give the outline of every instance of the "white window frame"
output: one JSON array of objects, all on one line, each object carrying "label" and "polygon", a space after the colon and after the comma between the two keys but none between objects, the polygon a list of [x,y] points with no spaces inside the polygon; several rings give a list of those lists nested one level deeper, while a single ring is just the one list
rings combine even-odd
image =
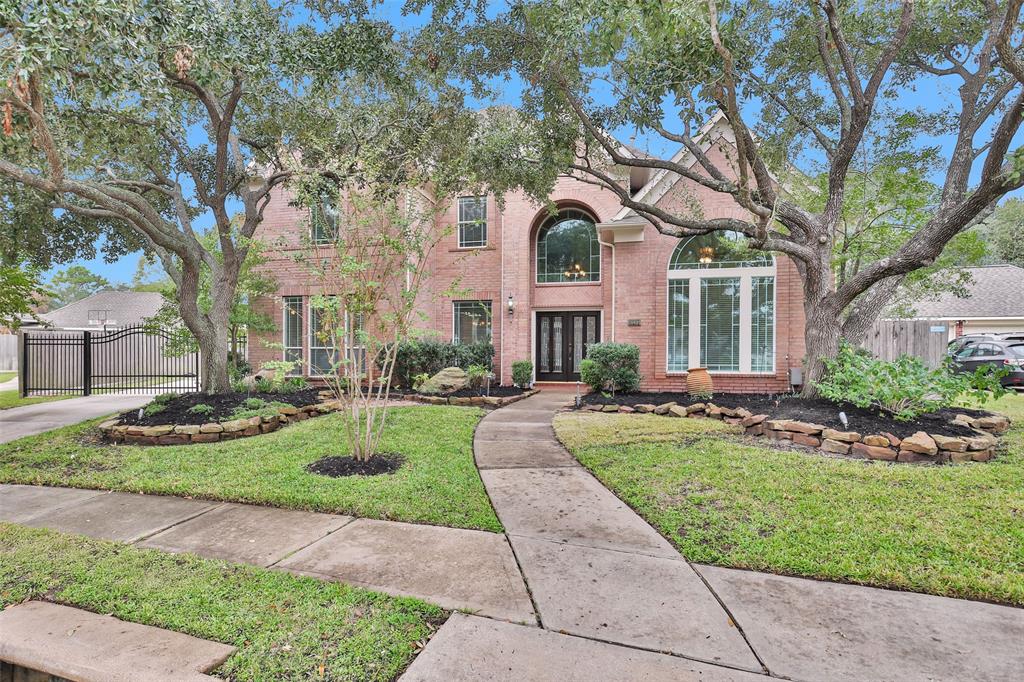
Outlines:
[{"label": "white window frame", "polygon": [[[458,225],[457,229],[458,247],[462,249],[485,248],[488,243],[488,224],[487,195],[467,195],[458,197],[457,207],[458,215]],[[463,207],[463,200],[471,200],[482,203],[483,207],[483,221],[475,220],[464,220],[462,215]],[[464,238],[463,232],[465,227],[482,225],[482,241],[472,243],[468,243]]]},{"label": "white window frame", "polygon": [[[281,327],[282,339],[282,361],[289,361],[288,350],[299,350],[298,367],[289,372],[289,376],[299,376],[303,375],[306,365],[305,347],[306,323],[306,298],[302,296],[282,296],[282,323]],[[299,304],[300,326],[299,335],[301,346],[288,346],[288,319],[289,301],[298,300]]]},{"label": "white window frame", "polygon": [[487,341],[493,345],[494,326],[493,321],[494,310],[493,301],[489,299],[461,299],[452,301],[452,334],[451,338],[453,343],[461,343],[458,334],[458,308],[459,304],[475,304],[482,305],[488,309],[490,317],[490,337]]},{"label": "white window frame", "polygon": [[[555,222],[549,225],[547,224],[550,219],[545,219],[534,237],[532,246],[534,250],[532,267],[534,271],[534,285],[543,287],[600,285],[604,276],[603,247],[597,229],[598,220],[589,210],[572,206],[568,206],[559,209]],[[570,211],[578,211],[586,216],[591,221],[594,232],[591,242],[597,244],[598,275],[596,279],[590,279],[578,281],[566,281],[548,282],[542,281],[539,269],[539,263],[541,243],[541,232],[550,229],[562,221],[556,219],[561,217],[563,213]],[[547,260],[546,245],[545,247],[545,264]]]},{"label": "white window frame", "polygon": [[[701,279],[736,278],[740,279],[740,339],[739,356],[740,364],[738,370],[715,370],[711,374],[751,374],[763,376],[774,375],[777,367],[778,309],[778,291],[776,265],[773,257],[773,264],[769,266],[726,268],[692,268],[668,270],[668,280],[687,280],[689,297],[688,322],[688,367],[701,367]],[[756,277],[773,277],[773,361],[771,370],[752,371],[752,280]],[[667,375],[685,375],[687,371],[669,370],[670,356],[668,326],[671,297],[666,295],[665,320],[665,366]]]}]

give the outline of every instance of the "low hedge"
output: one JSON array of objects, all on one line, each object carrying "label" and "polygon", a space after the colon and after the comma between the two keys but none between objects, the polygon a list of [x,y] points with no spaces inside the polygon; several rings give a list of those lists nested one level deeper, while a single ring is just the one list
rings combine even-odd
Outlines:
[{"label": "low hedge", "polygon": [[415,340],[400,343],[397,351],[394,372],[394,382],[401,386],[410,388],[413,384],[413,377],[418,374],[427,374],[432,375],[447,367],[459,367],[467,371],[473,365],[485,367],[489,371],[493,371],[494,346],[490,343],[463,344],[428,340]]}]

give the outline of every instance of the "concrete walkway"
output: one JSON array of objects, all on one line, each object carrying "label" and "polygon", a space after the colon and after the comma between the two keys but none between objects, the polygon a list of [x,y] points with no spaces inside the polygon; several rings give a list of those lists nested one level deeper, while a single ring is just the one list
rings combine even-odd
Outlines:
[{"label": "concrete walkway", "polygon": [[201,556],[279,569],[324,579],[341,581],[396,595],[413,596],[449,609],[461,609],[489,617],[534,624],[536,620],[527,591],[506,538],[497,533],[394,522],[357,519],[347,516],[160,496],[9,484],[0,486],[0,521],[79,534],[173,552],[190,552]]},{"label": "concrete walkway", "polygon": [[550,422],[556,410],[572,398],[568,394],[547,391],[488,415],[478,428],[474,448],[480,473],[527,581],[542,630],[453,615],[410,668],[402,680],[754,680],[767,675],[799,680],[1016,680],[1024,666],[1024,610],[975,602],[689,564],[653,529],[576,462],[555,439]]},{"label": "concrete walkway", "polygon": [[153,395],[134,394],[104,394],[53,401],[3,410],[0,410],[0,444],[57,428],[74,424],[146,405],[152,400]]}]

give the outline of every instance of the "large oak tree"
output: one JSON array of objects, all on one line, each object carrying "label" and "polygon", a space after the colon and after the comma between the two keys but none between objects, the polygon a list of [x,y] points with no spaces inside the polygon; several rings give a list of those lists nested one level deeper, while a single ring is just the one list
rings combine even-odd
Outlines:
[{"label": "large oak tree", "polygon": [[[518,3],[494,20],[456,12],[459,3],[435,3],[437,14],[464,20],[456,38],[438,27],[450,59],[462,61],[470,78],[515,73],[528,84],[521,103],[535,124],[524,154],[553,172],[569,169],[581,179],[612,190],[624,205],[650,221],[660,232],[681,237],[723,230],[744,234],[753,247],[791,256],[801,275],[805,297],[808,394],[823,371],[822,359],[836,354],[841,338],[860,339],[908,275],[936,263],[948,243],[990,212],[1000,198],[1024,185],[1024,158],[1019,135],[1024,111],[1021,0],[962,0],[952,3],[916,3],[912,0],[773,2],[723,2],[719,0],[543,0]],[[941,161],[935,202],[914,209],[921,218],[888,249],[858,263],[855,271],[836,267],[837,240],[843,239],[851,177],[869,129],[900,136],[900,145],[933,145]],[[746,218],[707,216],[686,201],[670,207],[637,199],[615,165],[667,171],[729,198],[747,214]],[[693,165],[627,151],[608,131],[633,131],[689,151]],[[714,161],[699,136],[700,127],[717,111],[723,112],[736,140],[726,163]],[[787,190],[787,179],[825,177],[814,202]],[[951,93],[946,106],[920,108],[915,89]],[[947,149],[935,144],[936,135],[952,140]]]}]

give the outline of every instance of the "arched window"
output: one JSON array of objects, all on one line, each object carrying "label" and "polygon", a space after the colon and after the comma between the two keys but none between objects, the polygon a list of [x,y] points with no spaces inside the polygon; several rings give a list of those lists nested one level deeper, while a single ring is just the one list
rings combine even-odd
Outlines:
[{"label": "arched window", "polygon": [[678,244],[670,259],[668,277],[667,371],[683,372],[692,367],[705,367],[714,372],[773,373],[775,368],[775,263],[771,254],[750,249],[744,237],[736,233],[720,231],[683,240]]},{"label": "arched window", "polygon": [[600,247],[593,218],[581,210],[567,209],[547,219],[538,231],[536,264],[537,264],[537,283],[590,282],[600,281]]}]

